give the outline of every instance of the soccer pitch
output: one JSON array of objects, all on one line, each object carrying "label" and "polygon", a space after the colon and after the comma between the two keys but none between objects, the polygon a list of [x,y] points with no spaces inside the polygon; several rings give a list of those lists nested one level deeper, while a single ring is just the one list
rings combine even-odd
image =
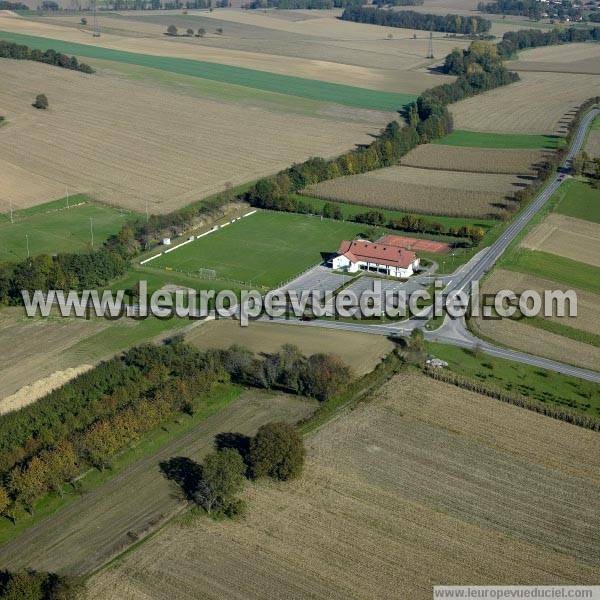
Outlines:
[{"label": "soccer pitch", "polygon": [[160,257],[150,263],[153,268],[169,268],[197,275],[200,269],[215,269],[217,279],[229,279],[248,284],[273,288],[306,269],[322,261],[326,255],[336,251],[342,239],[351,239],[364,230],[364,225],[289,213],[258,212]]},{"label": "soccer pitch", "polygon": [[24,260],[28,256],[27,245],[31,256],[44,253],[51,254],[82,251],[91,248],[93,231],[94,248],[98,248],[112,234],[118,232],[124,222],[135,217],[134,213],[129,212],[91,202],[85,195],[74,195],[68,198],[69,209],[67,206],[67,198],[60,199],[31,208],[13,212],[13,223],[9,213],[0,213],[0,259],[13,262]]}]

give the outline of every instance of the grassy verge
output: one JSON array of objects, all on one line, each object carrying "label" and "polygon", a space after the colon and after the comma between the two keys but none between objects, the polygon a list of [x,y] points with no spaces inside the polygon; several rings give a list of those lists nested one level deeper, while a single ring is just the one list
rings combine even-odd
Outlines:
[{"label": "grassy verge", "polygon": [[557,149],[565,146],[566,142],[564,138],[559,136],[548,135],[494,133],[478,132],[461,130],[456,130],[442,138],[431,141],[435,144],[465,147],[469,147],[499,149]]},{"label": "grassy verge", "polygon": [[92,469],[79,479],[75,488],[70,485],[63,486],[63,497],[56,493],[49,494],[35,503],[33,515],[21,510],[16,512],[17,521],[15,526],[6,519],[0,521],[0,544],[4,544],[18,536],[25,530],[76,500],[79,496],[90,492],[129,466],[147,455],[153,454],[168,442],[182,436],[194,427],[232,402],[240,395],[242,388],[232,385],[222,385],[215,387],[211,393],[197,403],[196,412],[191,416],[180,414],[144,436],[140,441],[115,457],[110,468],[103,471]]},{"label": "grassy verge", "polygon": [[285,75],[222,64],[189,59],[133,53],[114,49],[47,38],[0,31],[0,38],[44,50],[50,48],[63,53],[89,59],[97,58],[159,69],[164,71],[242,86],[266,91],[361,108],[394,111],[416,99],[416,95],[381,91]]},{"label": "grassy verge", "polygon": [[451,371],[509,392],[517,393],[528,398],[556,406],[568,407],[582,414],[600,417],[600,385],[584,380],[564,375],[525,364],[488,356],[484,354],[449,345],[430,342],[426,345],[431,354],[448,362]]},{"label": "grassy verge", "polygon": [[573,179],[569,179],[562,184],[555,194],[556,200],[555,212],[568,216],[593,222],[600,223],[600,189],[595,189],[585,181]]}]

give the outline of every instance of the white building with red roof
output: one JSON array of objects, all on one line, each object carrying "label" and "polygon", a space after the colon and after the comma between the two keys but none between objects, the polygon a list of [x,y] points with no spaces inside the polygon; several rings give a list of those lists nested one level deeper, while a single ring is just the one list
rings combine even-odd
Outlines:
[{"label": "white building with red roof", "polygon": [[419,266],[420,260],[414,252],[403,247],[379,241],[374,242],[359,239],[350,241],[346,240],[341,242],[337,256],[331,259],[330,263],[333,269],[342,269],[352,273],[362,270],[399,278],[409,278]]}]

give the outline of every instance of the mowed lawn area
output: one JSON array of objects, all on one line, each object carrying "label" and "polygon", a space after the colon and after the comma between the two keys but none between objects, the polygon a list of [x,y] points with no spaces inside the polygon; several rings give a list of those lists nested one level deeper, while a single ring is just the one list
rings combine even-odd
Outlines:
[{"label": "mowed lawn area", "polygon": [[59,52],[76,56],[81,59],[103,59],[158,69],[174,73],[233,84],[266,91],[361,108],[394,111],[416,99],[416,95],[381,91],[305,78],[278,74],[264,71],[223,64],[183,58],[151,55],[124,51],[42,37],[0,31],[0,39],[27,45],[32,48],[44,50],[51,48]]},{"label": "mowed lawn area", "polygon": [[5,213],[0,214],[0,260],[19,261],[27,258],[27,243],[30,255],[45,253],[50,254],[68,252],[77,252],[91,248],[93,230],[94,247],[98,247],[112,234],[117,232],[125,221],[134,219],[137,214],[92,202],[84,195],[75,195],[68,198],[69,209],[67,206],[67,197],[34,207],[13,212],[13,223],[9,214]]},{"label": "mowed lawn area", "polygon": [[551,135],[520,134],[502,133],[477,132],[462,130],[456,130],[442,138],[431,141],[435,144],[465,147],[509,149],[555,149],[565,146],[565,139],[559,136]]},{"label": "mowed lawn area", "polygon": [[585,182],[573,179],[564,182],[556,193],[557,201],[555,212],[568,216],[593,222],[600,223],[600,189],[595,189]]},{"label": "mowed lawn area", "polygon": [[306,269],[322,261],[326,255],[336,251],[342,239],[351,239],[364,230],[364,225],[296,214],[259,212],[158,258],[150,263],[154,267],[169,268],[195,274],[202,268],[216,270],[217,279],[230,279],[245,283],[267,287],[274,287]]}]

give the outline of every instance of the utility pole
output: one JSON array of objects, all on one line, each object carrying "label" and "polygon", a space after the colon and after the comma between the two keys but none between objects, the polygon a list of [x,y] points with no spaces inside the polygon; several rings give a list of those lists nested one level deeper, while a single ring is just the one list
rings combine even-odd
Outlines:
[{"label": "utility pole", "polygon": [[145,203],[146,209],[146,219],[148,223],[149,221],[149,206],[147,198]]},{"label": "utility pole", "polygon": [[29,234],[26,234],[26,241],[27,253],[27,257],[30,258],[29,238]]},{"label": "utility pole", "polygon": [[11,199],[10,204],[10,220],[11,224],[14,223],[13,212],[13,204]]},{"label": "utility pole", "polygon": [[429,36],[428,50],[427,57],[425,58],[432,59],[434,58],[433,47],[433,31],[430,31]]},{"label": "utility pole", "polygon": [[69,196],[68,187],[66,187],[66,195],[67,209],[69,209],[70,208],[69,203]]},{"label": "utility pole", "polygon": [[93,251],[94,246],[94,242],[93,223],[93,218],[90,217],[90,223],[91,241],[91,247]]}]

